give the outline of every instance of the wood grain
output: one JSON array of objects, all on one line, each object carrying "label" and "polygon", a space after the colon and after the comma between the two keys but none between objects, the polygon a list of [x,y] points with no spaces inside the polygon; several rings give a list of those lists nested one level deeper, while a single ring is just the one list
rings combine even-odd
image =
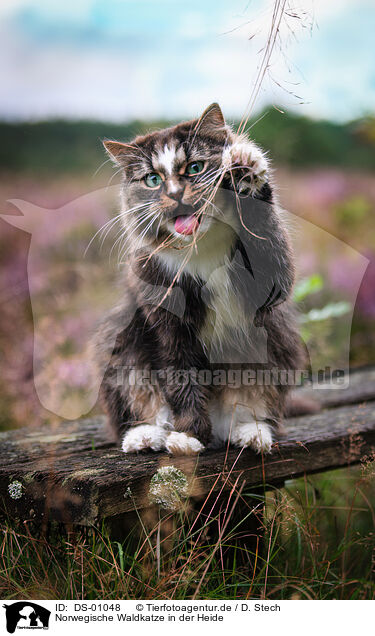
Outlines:
[{"label": "wood grain", "polygon": [[[190,496],[200,497],[210,492],[231,489],[236,482],[246,482],[247,491],[263,485],[266,489],[281,483],[286,479],[358,463],[375,453],[375,402],[369,401],[375,399],[375,369],[367,369],[352,375],[349,387],[343,390],[327,389],[315,391],[313,397],[326,406],[340,405],[311,415],[290,419],[286,422],[286,434],[275,444],[271,454],[262,458],[250,450],[227,449],[206,452],[198,458],[182,457],[171,457],[164,453],[149,453],[126,456],[116,448],[107,433],[103,417],[62,423],[54,427],[42,427],[37,431],[27,428],[0,434],[0,516],[40,522],[49,519],[86,525],[96,524],[103,518],[116,516],[135,509],[141,510],[150,506],[149,493],[150,480],[161,466],[172,465],[182,470],[189,480]],[[8,491],[8,485],[16,480],[22,483],[22,497],[13,500]]]}]

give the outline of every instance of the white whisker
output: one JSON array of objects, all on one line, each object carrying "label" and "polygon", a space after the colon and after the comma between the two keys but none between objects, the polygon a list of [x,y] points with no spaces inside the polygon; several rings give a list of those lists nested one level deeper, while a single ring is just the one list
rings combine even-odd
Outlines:
[{"label": "white whisker", "polygon": [[[104,241],[108,234],[112,228],[128,214],[149,205],[154,202],[148,202],[143,204],[139,204],[128,210],[123,211],[114,217],[110,219],[100,227],[91,239],[84,252],[84,258],[86,255],[88,250],[95,239],[99,235],[104,231],[106,231]],[[103,242],[100,246],[102,247]]]}]

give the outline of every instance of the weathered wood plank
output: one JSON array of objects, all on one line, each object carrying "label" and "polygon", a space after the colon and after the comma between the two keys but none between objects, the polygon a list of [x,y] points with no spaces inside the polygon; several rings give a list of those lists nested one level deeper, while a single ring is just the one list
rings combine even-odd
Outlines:
[{"label": "weathered wood plank", "polygon": [[86,451],[113,446],[114,441],[106,425],[104,415],[75,421],[65,421],[58,424],[42,426],[38,429],[30,428],[23,428],[0,433],[0,447],[1,451],[0,466],[9,466],[15,463],[27,463],[35,458],[50,456],[68,456]]},{"label": "weathered wood plank", "polygon": [[[89,525],[103,518],[121,514],[131,510],[144,508],[150,505],[148,493],[151,478],[161,466],[172,465],[182,470],[189,480],[191,497],[201,496],[212,488],[216,491],[223,487],[231,488],[238,478],[250,488],[265,484],[272,485],[285,479],[337,467],[350,465],[375,452],[375,402],[366,404],[346,406],[290,420],[286,424],[286,435],[276,444],[272,454],[263,459],[249,450],[239,451],[235,449],[207,452],[198,458],[170,457],[163,453],[128,456],[113,448],[83,449],[72,454],[32,454],[26,462],[12,455],[12,464],[2,462],[0,466],[0,497],[2,513],[26,519],[34,518],[38,520],[48,517],[64,521]],[[21,499],[11,499],[8,492],[8,484],[18,479],[23,485]],[[94,419],[90,425],[94,432],[96,424]]]},{"label": "weathered wood plank", "polygon": [[[85,451],[107,448],[113,446],[113,439],[110,432],[106,426],[104,416],[99,416],[93,418],[67,422],[63,422],[57,425],[46,425],[36,429],[25,428],[0,433],[0,467],[8,467],[14,464],[27,463],[32,460],[41,457],[80,454]],[[308,387],[298,390],[297,393],[312,399],[319,403],[323,408],[329,408],[358,403],[375,399],[375,368],[356,370],[350,374],[350,385],[343,389],[324,388],[312,389]]]},{"label": "weathered wood plank", "polygon": [[369,367],[370,368],[355,369],[350,373],[349,386],[342,388],[334,388],[329,384],[323,384],[318,388],[313,389],[308,387],[296,391],[299,394],[317,401],[322,407],[329,408],[368,401],[375,399],[375,368]]}]

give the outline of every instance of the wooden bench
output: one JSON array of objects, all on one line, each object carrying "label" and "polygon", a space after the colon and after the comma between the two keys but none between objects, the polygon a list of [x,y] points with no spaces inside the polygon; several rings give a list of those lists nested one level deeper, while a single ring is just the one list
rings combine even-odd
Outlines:
[{"label": "wooden bench", "polygon": [[[316,472],[352,465],[375,453],[375,369],[369,368],[351,372],[349,388],[343,389],[322,389],[313,391],[313,396],[323,407],[317,414],[290,419],[286,423],[286,435],[278,441],[270,455],[262,457],[247,449],[241,451],[233,448],[206,452],[198,458],[169,456],[164,453],[151,453],[126,456],[109,440],[103,416],[34,429],[26,428],[0,433],[0,514],[2,518],[28,520],[38,523],[54,520],[69,524],[88,526],[96,525],[103,519],[120,519],[123,514],[149,508],[153,503],[150,488],[151,480],[161,467],[172,466],[181,471],[187,477],[189,497],[198,500],[217,492],[228,498],[228,490],[266,488],[284,484],[285,480]],[[305,394],[311,395],[311,389],[302,389]]]}]

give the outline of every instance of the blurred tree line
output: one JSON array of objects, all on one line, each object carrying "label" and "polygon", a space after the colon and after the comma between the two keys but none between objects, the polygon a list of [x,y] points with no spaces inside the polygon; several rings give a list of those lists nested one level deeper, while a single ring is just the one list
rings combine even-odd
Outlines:
[{"label": "blurred tree line", "polygon": [[[0,122],[0,170],[23,171],[39,174],[82,172],[94,170],[103,162],[104,157],[101,139],[112,138],[125,141],[129,140],[137,134],[164,127],[174,123],[165,121],[151,122],[135,121],[130,123],[120,124],[98,121],[78,121],[51,120],[34,123],[30,122],[14,123]],[[375,118],[371,117],[344,124],[315,120],[290,113],[282,113],[272,107],[249,122],[248,129],[251,137],[268,151],[276,164],[283,164],[298,168],[317,165],[371,170],[375,168]]]}]

